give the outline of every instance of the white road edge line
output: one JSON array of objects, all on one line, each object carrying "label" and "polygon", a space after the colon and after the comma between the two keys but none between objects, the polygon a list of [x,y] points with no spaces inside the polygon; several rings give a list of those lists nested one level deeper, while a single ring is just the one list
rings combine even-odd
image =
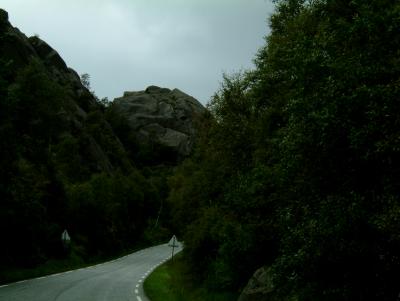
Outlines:
[{"label": "white road edge line", "polygon": [[143,301],[142,300],[140,296],[137,296],[137,300],[139,301]]},{"label": "white road edge line", "polygon": [[[5,287],[16,284],[20,284],[29,281],[27,280],[22,280],[20,281],[19,281],[12,283],[5,284],[0,286],[0,288]],[[40,279],[38,278],[33,278],[36,279]]]},{"label": "white road edge line", "polygon": [[143,252],[152,248],[154,247],[148,247],[150,248],[143,249],[116,259],[109,261],[89,266],[76,269],[73,269],[68,271],[51,274],[39,277],[32,278],[19,281],[6,284],[2,285],[0,285],[0,288],[6,287],[12,285],[23,283],[29,281],[38,280],[56,276],[58,276],[81,270],[94,268],[99,267],[108,263],[110,263],[121,260],[122,259],[128,257],[132,255],[137,255]]}]

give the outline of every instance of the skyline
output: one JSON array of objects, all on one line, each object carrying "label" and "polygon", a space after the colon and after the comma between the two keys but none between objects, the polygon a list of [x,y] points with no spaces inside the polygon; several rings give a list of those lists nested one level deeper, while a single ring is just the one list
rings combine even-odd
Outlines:
[{"label": "skyline", "polygon": [[81,2],[77,0],[64,1],[38,0],[2,0],[2,8],[8,11],[10,22],[28,36],[37,35],[57,51],[70,67],[80,74],[90,74],[91,87],[99,98],[107,97],[111,100],[122,95],[124,91],[144,90],[147,86],[155,85],[172,89],[177,88],[206,104],[218,89],[224,73],[230,73],[253,68],[253,59],[259,48],[265,43],[264,38],[268,33],[267,19],[272,11],[272,2],[264,0],[252,0],[251,4],[243,0],[224,1],[203,1],[161,0],[134,1],[122,0],[116,1],[106,0]]}]

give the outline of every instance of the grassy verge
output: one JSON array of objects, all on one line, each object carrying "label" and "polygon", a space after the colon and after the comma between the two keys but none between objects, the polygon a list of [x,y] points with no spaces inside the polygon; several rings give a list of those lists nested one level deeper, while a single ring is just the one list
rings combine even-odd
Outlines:
[{"label": "grassy verge", "polygon": [[227,292],[216,292],[210,291],[196,283],[189,277],[186,271],[184,263],[181,256],[179,254],[174,261],[175,262],[169,261],[156,269],[144,282],[144,291],[151,301],[236,301],[238,298],[238,294]]}]

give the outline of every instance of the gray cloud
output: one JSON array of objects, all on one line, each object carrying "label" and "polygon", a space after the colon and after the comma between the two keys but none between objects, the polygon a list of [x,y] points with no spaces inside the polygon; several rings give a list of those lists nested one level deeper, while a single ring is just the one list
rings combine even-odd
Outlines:
[{"label": "gray cloud", "polygon": [[172,88],[178,88],[206,103],[218,88],[223,72],[231,72],[252,67],[252,61],[256,52],[264,43],[263,37],[268,33],[267,19],[274,7],[269,0],[105,0],[2,0],[1,6],[9,12],[11,22],[28,35],[37,34],[59,52],[68,65],[80,73],[90,73],[92,86],[98,96],[113,98],[121,95],[125,90],[141,90],[152,84]]}]

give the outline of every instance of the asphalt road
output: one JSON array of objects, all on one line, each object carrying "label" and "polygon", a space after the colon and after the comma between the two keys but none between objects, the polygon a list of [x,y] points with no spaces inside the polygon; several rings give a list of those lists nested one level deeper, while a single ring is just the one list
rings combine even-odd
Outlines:
[{"label": "asphalt road", "polygon": [[0,300],[5,301],[113,301],[148,301],[148,299],[144,294],[142,285],[145,278],[154,268],[170,258],[171,254],[171,248],[164,244],[142,250],[121,258],[108,262],[90,267],[19,282],[13,283],[8,285],[0,286]]}]

